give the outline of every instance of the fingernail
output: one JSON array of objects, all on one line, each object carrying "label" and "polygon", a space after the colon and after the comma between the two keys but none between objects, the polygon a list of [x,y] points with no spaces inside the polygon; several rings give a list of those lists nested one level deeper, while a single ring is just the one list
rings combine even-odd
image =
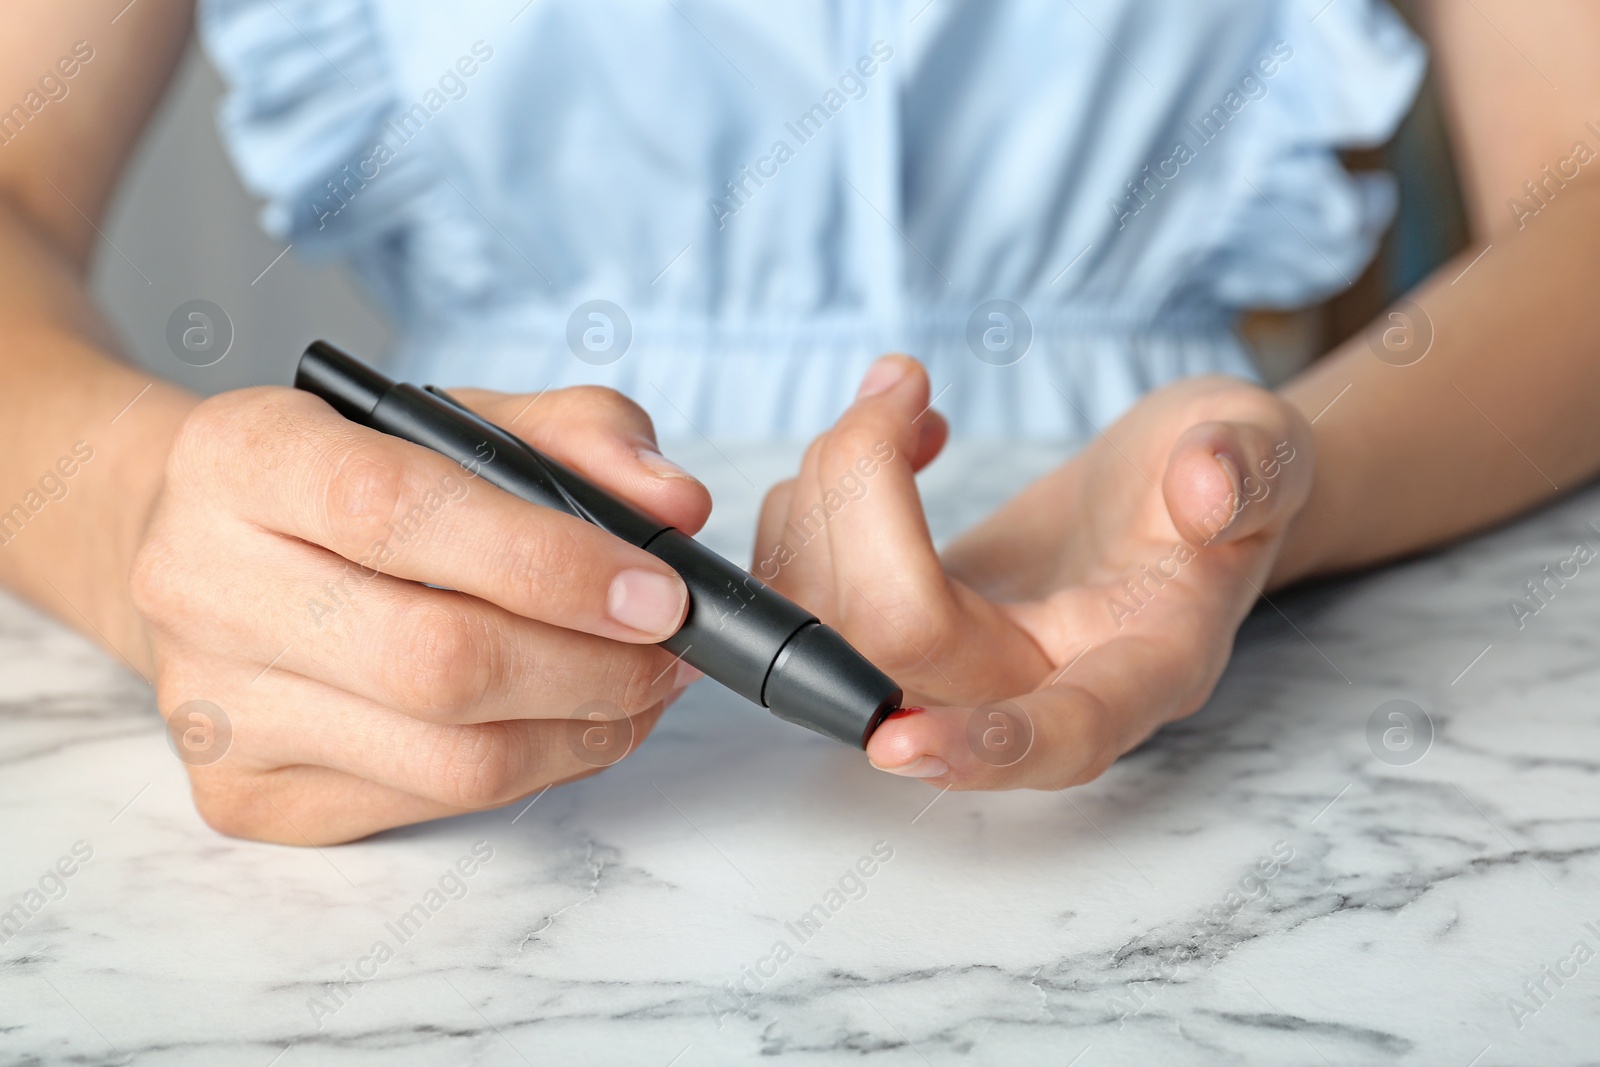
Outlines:
[{"label": "fingernail", "polygon": [[677,666],[673,684],[675,689],[683,689],[704,677],[703,672],[684,661],[680,660]]},{"label": "fingernail", "polygon": [[861,399],[887,391],[906,377],[909,369],[905,360],[889,356],[880,358],[871,366],[861,382],[856,399]]},{"label": "fingernail", "polygon": [[928,778],[937,777],[948,773],[949,767],[943,760],[932,756],[922,756],[911,762],[895,767],[886,767],[873,763],[874,768],[896,775],[918,778]]},{"label": "fingernail", "polygon": [[639,461],[659,477],[697,480],[688,471],[652,448],[640,448],[636,454]]},{"label": "fingernail", "polygon": [[687,592],[681,578],[643,569],[628,569],[617,574],[608,590],[607,611],[611,618],[623,625],[648,635],[664,638],[675,632],[683,615]]},{"label": "fingernail", "polygon": [[1238,515],[1242,509],[1244,501],[1241,477],[1238,466],[1231,456],[1220,452],[1213,455],[1216,460],[1225,473],[1230,483],[1232,495],[1230,501],[1232,511],[1229,522]]}]

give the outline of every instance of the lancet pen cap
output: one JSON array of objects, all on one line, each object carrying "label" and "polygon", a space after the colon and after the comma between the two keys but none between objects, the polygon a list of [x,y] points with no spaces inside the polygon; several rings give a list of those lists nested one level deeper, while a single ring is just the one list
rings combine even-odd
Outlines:
[{"label": "lancet pen cap", "polygon": [[899,686],[852,647],[836,630],[817,622],[803,628],[788,640],[772,664],[763,689],[763,702],[775,716],[806,727],[857,748],[864,748],[872,733],[888,714],[900,707],[904,694]]},{"label": "lancet pen cap", "polygon": [[311,392],[325,400],[346,418],[367,425],[374,409],[394,382],[376,370],[323,341],[314,341],[305,351],[296,370],[295,387]]}]

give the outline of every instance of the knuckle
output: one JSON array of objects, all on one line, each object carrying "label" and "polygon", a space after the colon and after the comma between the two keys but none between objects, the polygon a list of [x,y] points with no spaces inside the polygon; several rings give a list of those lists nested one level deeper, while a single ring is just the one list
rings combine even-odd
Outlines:
[{"label": "knuckle", "polygon": [[299,391],[274,386],[223,392],[202,400],[189,413],[181,424],[169,454],[168,473],[185,476],[204,476],[221,452],[244,452],[270,467],[274,455],[282,449],[283,427],[288,412],[304,412],[308,402],[321,403]]},{"label": "knuckle", "polygon": [[641,423],[647,424],[651,421],[642,407],[619,391],[608,387],[591,385],[579,385],[562,390],[562,400],[571,406],[574,412],[586,413],[607,422],[618,422],[631,425]]},{"label": "knuckle", "polygon": [[[882,428],[862,422],[847,420],[819,441],[817,457],[822,472],[840,472],[856,467],[859,463],[876,458],[887,443]],[[879,463],[889,462],[880,459]]]},{"label": "knuckle", "polygon": [[495,633],[480,612],[439,608],[403,612],[395,645],[396,658],[395,695],[403,708],[429,721],[460,722],[478,709],[504,665]]},{"label": "knuckle", "polygon": [[802,456],[801,465],[802,471],[815,472],[823,454],[824,449],[830,437],[838,431],[834,428],[816,437],[807,445]]},{"label": "knuckle", "polygon": [[129,577],[129,591],[133,605],[140,615],[155,624],[181,613],[187,598],[184,592],[185,571],[180,553],[158,536],[145,539],[135,554]]},{"label": "knuckle", "polygon": [[1101,697],[1086,689],[1079,688],[1074,691],[1074,701],[1060,728],[1058,742],[1049,750],[1040,752],[1040,757],[1055,767],[1056,788],[1065,788],[1089,783],[1103,775],[1122,754],[1138,743],[1129,739],[1127,716],[1120,715]]},{"label": "knuckle", "polygon": [[382,539],[386,534],[388,526],[402,510],[409,491],[409,479],[405,468],[387,458],[380,449],[368,444],[358,444],[350,449],[338,464],[335,474],[327,481],[324,519],[328,533],[335,542],[365,545]]},{"label": "knuckle", "polygon": [[523,794],[529,760],[523,745],[538,746],[533,731],[523,731],[520,736],[513,736],[517,723],[490,723],[447,728],[435,749],[432,776],[442,800],[454,807],[472,810],[499,806]]},{"label": "knuckle", "polygon": [[561,389],[550,394],[547,399],[555,401],[554,409],[534,432],[545,438],[543,430],[553,423],[587,424],[613,432],[619,431],[632,436],[642,436],[653,442],[656,438],[652,419],[636,402],[614,389],[592,385],[579,385]]},{"label": "knuckle", "polygon": [[181,485],[201,473],[220,441],[225,440],[237,416],[239,401],[233,393],[222,393],[202,401],[193,408],[180,424],[168,454],[167,467],[168,485]]},{"label": "knuckle", "polygon": [[652,649],[634,649],[622,648],[611,664],[607,688],[614,702],[623,713],[632,718],[650,709],[663,698],[667,691],[666,678],[676,670],[676,662],[665,653]]},{"label": "knuckle", "polygon": [[537,521],[520,522],[506,532],[505,543],[496,553],[505,568],[508,587],[518,591],[524,603],[543,606],[543,613],[559,613],[564,597],[583,584],[586,576],[593,577],[607,572],[608,564],[592,556],[580,539],[586,528],[577,525],[577,520],[562,521],[565,517],[550,513],[537,515]]}]

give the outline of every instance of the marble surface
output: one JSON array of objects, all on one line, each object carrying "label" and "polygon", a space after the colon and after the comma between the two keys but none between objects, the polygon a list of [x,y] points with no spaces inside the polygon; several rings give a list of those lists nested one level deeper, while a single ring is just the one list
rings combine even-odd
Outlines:
[{"label": "marble surface", "polygon": [[[340,848],[304,850],[222,839],[198,821],[143,684],[82,640],[10,599],[0,599],[0,908],[45,883],[44,904],[0,945],[0,1062],[11,1064],[622,1064],[690,1067],[775,1057],[789,1063],[1310,1064],[1560,1064],[1594,1061],[1600,1015],[1600,835],[1600,568],[1584,568],[1520,629],[1507,601],[1581,542],[1599,546],[1600,493],[1590,492],[1433,558],[1277,598],[1246,621],[1234,661],[1210,705],[1072,793],[955,794],[872,771],[859,755],[773,719],[701,682],[634,756],[601,776],[501,811],[411,828]],[[1053,456],[978,449],[942,459],[927,482],[938,529],[950,532],[987,503],[957,498],[959,484],[993,498]],[[741,555],[757,493],[789,460],[757,449],[691,454],[719,496],[712,539]],[[1381,761],[1367,735],[1373,711],[1397,698],[1424,708],[1435,736],[1422,758]],[[450,895],[402,940],[391,923],[442,883]],[[803,940],[792,923],[817,904],[838,904]]]}]

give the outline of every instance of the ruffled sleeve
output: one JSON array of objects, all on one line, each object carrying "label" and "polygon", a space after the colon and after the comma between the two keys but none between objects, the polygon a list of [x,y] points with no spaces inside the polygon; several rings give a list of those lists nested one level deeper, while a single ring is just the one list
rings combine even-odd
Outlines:
[{"label": "ruffled sleeve", "polygon": [[1311,5],[1284,0],[1274,38],[1294,50],[1262,102],[1261,134],[1239,158],[1231,213],[1205,271],[1214,301],[1224,307],[1303,306],[1349,286],[1370,260],[1398,205],[1395,184],[1388,174],[1350,175],[1338,160],[1338,149],[1377,146],[1390,138],[1410,107],[1426,68],[1425,48],[1383,0],[1321,0]]},{"label": "ruffled sleeve", "polygon": [[199,29],[204,43],[229,84],[218,116],[222,134],[247,189],[265,200],[261,223],[270,234],[295,244],[297,252],[332,254],[401,224],[400,206],[415,199],[437,181],[424,154],[397,149],[390,123],[399,105],[385,46],[371,11],[362,0],[210,0],[199,8]]}]

